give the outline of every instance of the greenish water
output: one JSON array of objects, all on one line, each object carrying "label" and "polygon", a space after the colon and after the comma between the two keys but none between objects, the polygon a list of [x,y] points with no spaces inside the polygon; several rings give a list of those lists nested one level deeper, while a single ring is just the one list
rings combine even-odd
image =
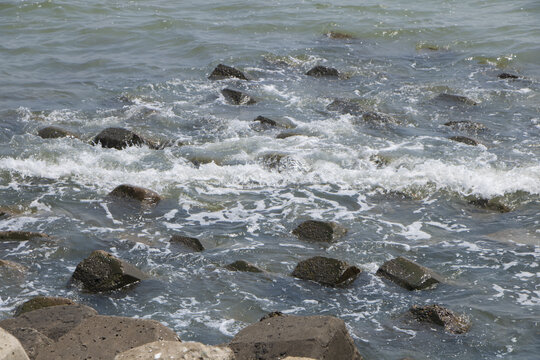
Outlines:
[{"label": "greenish water", "polygon": [[[55,243],[0,243],[0,258],[16,261],[30,268],[24,278],[1,277],[0,318],[10,317],[14,306],[36,294],[69,296],[106,314],[145,317],[159,320],[177,331],[182,339],[218,344],[228,341],[238,330],[274,309],[296,314],[328,314],[343,318],[365,359],[398,359],[408,356],[418,359],[535,359],[540,351],[538,326],[540,319],[540,4],[536,1],[382,1],[278,2],[54,1],[4,1],[0,3],[0,207],[17,215],[0,220],[0,230],[42,231],[55,236]],[[77,263],[95,249],[107,249],[154,276],[126,294],[90,295],[65,286]],[[318,254],[344,259],[365,271],[349,289],[334,289],[296,280],[288,276],[298,261]],[[401,254],[433,269],[449,279],[449,283],[425,292],[408,292],[374,276],[381,263]],[[438,303],[469,316],[474,324],[468,334],[456,336],[405,322],[400,315],[414,304]],[[176,145],[160,150],[138,147],[119,150],[94,147],[86,142],[105,127],[123,126],[150,138],[173,141]],[[311,218],[336,221],[350,229],[348,235],[329,247],[304,243],[290,233],[300,221]],[[124,209],[106,198],[107,193],[123,182],[151,188],[166,197],[156,208],[139,213]],[[374,125],[325,109],[336,98],[355,99],[369,109],[391,115],[398,124]],[[206,78],[219,62],[242,69],[252,80],[211,81]],[[207,251],[192,255],[167,243],[170,237],[180,233],[200,238]],[[228,86],[250,93],[260,101],[254,106],[229,106],[219,91]],[[41,140],[36,131],[47,125],[59,126],[81,135],[81,139]],[[221,266],[238,259],[249,260],[270,273],[266,275],[230,273]],[[508,214],[479,209],[467,202],[473,197],[493,198],[512,209]],[[309,78],[304,72],[319,64],[336,68],[344,75],[342,80]],[[251,121],[261,114],[293,128],[258,131]],[[448,128],[444,123],[464,120],[482,123],[488,130],[477,132]],[[474,106],[437,101],[438,93],[462,94],[478,103]],[[277,153],[290,156],[278,169],[269,167],[264,156]],[[473,137],[482,144],[474,147],[448,140],[455,135]],[[376,154],[390,159],[389,165],[377,167],[370,158]],[[517,80],[497,78],[501,71],[521,76]],[[282,130],[304,135],[275,139]],[[338,40],[327,35],[335,31],[351,36]]]}]

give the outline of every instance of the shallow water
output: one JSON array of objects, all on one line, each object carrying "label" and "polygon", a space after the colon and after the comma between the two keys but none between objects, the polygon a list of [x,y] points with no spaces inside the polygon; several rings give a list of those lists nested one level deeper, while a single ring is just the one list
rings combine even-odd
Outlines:
[{"label": "shallow water", "polygon": [[[15,217],[0,219],[0,230],[41,231],[55,236],[53,242],[0,243],[0,257],[19,262],[30,269],[24,278],[3,277],[0,293],[0,318],[10,317],[15,306],[34,294],[69,296],[106,314],[154,318],[173,328],[184,339],[216,344],[228,341],[238,330],[274,309],[294,314],[330,314],[344,319],[362,354],[368,359],[416,358],[533,359],[539,353],[540,289],[540,6],[537,1],[400,2],[390,1],[247,2],[95,1],[8,1],[0,5],[0,207],[16,213]],[[85,294],[66,285],[76,265],[94,249],[108,250],[154,276],[131,291],[104,295]],[[365,271],[349,289],[330,289],[288,277],[297,262],[318,254],[345,259]],[[449,282],[429,291],[409,292],[373,275],[383,262],[401,254],[443,274]],[[469,315],[474,325],[468,334],[456,336],[406,322],[401,316],[412,304],[438,303]],[[159,151],[139,146],[120,151],[91,146],[87,142],[104,127],[123,126],[155,140],[171,140],[176,144]],[[312,218],[336,221],[350,229],[346,236],[328,247],[296,240],[291,231],[300,221]],[[106,198],[107,193],[123,182],[154,189],[166,198],[155,209],[140,211],[129,210]],[[364,107],[393,116],[397,124],[375,125],[325,109],[336,98],[357,99]],[[252,80],[211,81],[206,78],[219,62],[241,68]],[[229,106],[219,91],[228,86],[253,94],[260,102],[251,106]],[[194,255],[167,242],[174,233],[200,238],[207,251]],[[36,131],[47,125],[59,126],[81,135],[81,139],[41,140]],[[268,271],[266,275],[228,272],[221,266],[242,258]],[[303,74],[316,64],[336,67],[344,76],[339,80],[310,78]],[[471,198],[494,198],[513,210],[504,214],[469,205]],[[251,121],[262,114],[290,127],[258,131]],[[480,122],[487,131],[453,130],[443,123],[462,120]],[[478,105],[450,104],[435,98],[444,92],[467,96]],[[290,156],[276,170],[263,157],[276,153]],[[477,148],[447,139],[456,135],[472,137],[482,143]],[[348,33],[352,39],[334,39],[326,35],[331,31]],[[520,75],[520,80],[498,79],[501,71]],[[379,168],[371,159],[376,154],[390,161]],[[302,135],[275,139],[283,131]]]}]

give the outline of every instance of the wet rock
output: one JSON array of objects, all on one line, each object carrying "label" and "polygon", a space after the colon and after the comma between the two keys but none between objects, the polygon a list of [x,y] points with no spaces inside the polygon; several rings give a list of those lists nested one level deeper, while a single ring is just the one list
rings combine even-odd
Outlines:
[{"label": "wet rock", "polygon": [[224,88],[226,89],[221,90],[221,92],[225,98],[230,104],[237,105],[251,105],[256,103],[257,102],[254,98],[249,95],[239,91],[228,88]]},{"label": "wet rock", "polygon": [[0,241],[27,241],[36,238],[49,238],[49,236],[43,233],[38,232],[18,231],[0,231]]},{"label": "wet rock", "polygon": [[148,189],[136,186],[125,184],[123,184],[116,187],[113,191],[108,194],[108,196],[113,197],[125,199],[132,200],[139,202],[142,206],[153,206],[158,204],[162,199],[160,195],[153,191]]},{"label": "wet rock", "polygon": [[306,75],[314,77],[338,77],[339,73],[337,69],[319,65],[314,67],[307,72],[306,71]]},{"label": "wet rock", "polygon": [[24,266],[15,262],[8,260],[4,260],[0,259],[0,269],[3,268],[20,273],[22,273],[26,272],[27,268]]},{"label": "wet rock", "polygon": [[501,79],[519,79],[519,76],[517,75],[504,72],[497,75],[497,77]]},{"label": "wet rock", "polygon": [[98,250],[91,253],[91,255],[78,264],[72,276],[74,281],[82,284],[84,290],[91,292],[102,292],[116,290],[139,282],[149,277],[134,266],[122,260],[117,258],[111,254],[101,250]]},{"label": "wet rock", "polygon": [[307,220],[302,223],[291,232],[302,240],[318,242],[332,242],[339,238],[343,236],[347,233],[347,229],[338,224],[334,222],[326,222],[314,220]]},{"label": "wet rock", "polygon": [[348,33],[337,31],[331,31],[327,33],[326,32],[326,36],[332,39],[354,39],[354,36]]},{"label": "wet rock", "polygon": [[374,163],[377,167],[377,168],[381,168],[386,166],[390,164],[391,160],[387,157],[382,155],[377,154],[375,155],[370,156],[369,160]]},{"label": "wet rock", "polygon": [[216,66],[216,67],[207,79],[216,80],[228,78],[237,78],[243,80],[248,80],[248,78],[240,71],[232,67],[226,65],[220,64]]},{"label": "wet rock", "polygon": [[437,95],[435,99],[439,101],[449,103],[458,104],[477,105],[477,102],[467,97],[459,95],[444,93]]},{"label": "wet rock", "polygon": [[288,316],[280,311],[273,311],[263,316],[259,321],[263,321],[268,319],[271,318],[279,316]]},{"label": "wet rock", "polygon": [[3,329],[0,328],[0,359],[5,360],[27,360],[29,359],[24,349],[18,340],[12,335]]},{"label": "wet rock", "polygon": [[50,139],[66,137],[77,138],[77,135],[74,134],[68,131],[58,127],[53,126],[49,126],[41,129],[38,132],[38,136],[39,136],[45,139]]},{"label": "wet rock", "polygon": [[342,320],[328,316],[276,316],[248,326],[239,332],[230,342],[229,347],[234,351],[236,360],[250,360],[254,359],[265,360],[286,358],[288,356],[305,357],[317,359],[348,360],[358,360],[362,359]]},{"label": "wet rock", "polygon": [[466,332],[471,328],[471,323],[465,315],[459,315],[445,308],[438,305],[418,306],[414,305],[409,311],[417,321],[429,323],[442,326],[449,332],[455,334],[461,334]]},{"label": "wet rock", "polygon": [[190,360],[234,360],[234,355],[231,349],[227,347],[211,346],[196,342],[161,341],[157,341],[143,345],[121,353],[116,356],[114,360],[148,360],[156,358],[150,354],[160,354],[159,359]]},{"label": "wet rock", "polygon": [[263,155],[260,159],[261,162],[266,168],[280,172],[293,169],[297,169],[299,170],[304,168],[305,164],[301,161],[297,159],[292,156],[285,154],[278,154],[272,153]]},{"label": "wet rock", "polygon": [[[83,320],[97,315],[96,311],[88,306],[80,305],[60,305],[40,309],[22,314],[17,317],[0,321],[0,327],[5,329],[10,332],[14,331],[21,328],[29,328],[34,329],[49,338],[55,341],[73,329]],[[18,339],[21,341],[24,339]]]},{"label": "wet rock", "polygon": [[9,212],[4,210],[0,210],[0,219],[3,218],[7,218],[12,216],[13,215]]},{"label": "wet rock", "polygon": [[316,256],[298,263],[291,275],[300,279],[314,281],[324,285],[333,286],[345,286],[350,284],[357,278],[361,271],[358,267],[349,265],[347,262],[331,258]]},{"label": "wet rock", "polygon": [[37,296],[25,302],[18,307],[15,312],[15,316],[18,316],[24,313],[37,310],[43,308],[54,306],[65,305],[76,305],[77,303],[70,299],[61,297]]},{"label": "wet rock", "polygon": [[446,126],[450,127],[451,129],[461,131],[478,132],[487,130],[487,127],[480,123],[464,120],[466,121],[450,121],[444,124]]},{"label": "wet rock", "polygon": [[454,136],[449,138],[450,140],[466,144],[467,145],[473,146],[477,146],[479,143],[475,140],[467,137],[461,136]]},{"label": "wet rock", "polygon": [[362,120],[368,123],[375,124],[396,124],[398,123],[397,119],[396,119],[389,115],[382,113],[374,111],[366,111],[361,116]]},{"label": "wet rock", "polygon": [[307,136],[304,134],[288,132],[283,132],[276,135],[276,139],[285,139],[290,137],[299,136]]},{"label": "wet rock", "polygon": [[26,353],[31,360],[35,359],[38,353],[48,346],[53,344],[54,341],[38,331],[34,329],[30,328],[18,328],[10,330],[11,334],[17,338],[23,347]]},{"label": "wet rock", "polygon": [[259,116],[252,121],[257,122],[266,127],[277,127],[278,125],[279,124],[275,121],[266,117],[262,116]]},{"label": "wet rock", "polygon": [[68,333],[58,339],[56,343],[48,346],[39,353],[36,360],[81,359],[92,359],[113,360],[117,354],[154,341],[177,341],[178,337],[174,332],[156,321],[121,317],[96,315],[82,321]]},{"label": "wet rock", "polygon": [[173,235],[170,240],[171,244],[172,243],[180,244],[194,251],[199,252],[205,250],[203,246],[199,240],[195,238],[178,235]]},{"label": "wet rock", "polygon": [[148,145],[147,141],[135,133],[129,130],[122,128],[115,127],[111,127],[103,130],[93,139],[93,144],[96,145],[101,144],[102,147],[109,148],[113,148],[121,150],[127,147],[133,146],[137,146]]},{"label": "wet rock", "polygon": [[513,210],[511,208],[507,206],[502,203],[497,199],[476,198],[474,199],[469,200],[469,204],[470,204],[483,209],[490,210],[498,212],[503,213],[511,212]]},{"label": "wet rock", "polygon": [[254,265],[243,260],[239,260],[225,266],[226,269],[230,271],[253,272],[256,273],[262,273],[263,271]]},{"label": "wet rock", "polygon": [[429,269],[403,257],[399,257],[386,262],[377,270],[376,275],[386,278],[406,289],[411,290],[422,290],[434,286],[443,281],[441,276]]},{"label": "wet rock", "polygon": [[356,116],[361,116],[366,110],[361,103],[352,99],[336,99],[325,108],[330,111],[334,111],[338,112],[342,114],[348,114]]}]

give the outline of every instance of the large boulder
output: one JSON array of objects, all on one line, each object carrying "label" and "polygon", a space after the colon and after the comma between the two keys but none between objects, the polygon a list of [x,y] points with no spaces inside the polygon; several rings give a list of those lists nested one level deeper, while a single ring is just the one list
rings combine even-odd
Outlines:
[{"label": "large boulder", "polygon": [[50,126],[43,128],[38,131],[38,136],[43,137],[41,138],[48,139],[61,138],[66,137],[77,138],[77,135],[66,130],[58,127],[53,126]]},{"label": "large boulder", "polygon": [[435,305],[419,306],[414,305],[409,311],[416,320],[420,322],[424,322],[437,325],[444,327],[446,331],[456,334],[461,334],[466,332],[471,328],[471,323],[467,316],[461,314],[457,314],[441,306],[434,304]]},{"label": "large boulder", "polygon": [[101,250],[98,250],[91,253],[91,255],[78,264],[71,278],[77,283],[82,284],[83,289],[90,292],[102,292],[116,290],[131,285],[135,284],[149,277],[134,266],[116,257],[111,254]]},{"label": "large boulder", "polygon": [[300,262],[297,265],[291,275],[300,279],[314,281],[324,285],[333,286],[345,286],[350,284],[357,278],[361,271],[358,267],[349,265],[347,262],[331,258],[316,256]]},{"label": "large boulder", "polygon": [[230,271],[251,272],[258,273],[262,273],[263,271],[254,265],[250,263],[243,260],[239,260],[225,266],[226,269]]},{"label": "large boulder", "polygon": [[54,343],[54,341],[40,332],[35,329],[31,328],[16,328],[10,329],[10,333],[17,338],[23,347],[30,360],[34,360],[39,352],[48,346]]},{"label": "large boulder", "polygon": [[194,251],[199,252],[204,250],[204,247],[198,239],[190,237],[188,237],[180,235],[173,235],[170,240],[171,243],[179,244],[190,249]]},{"label": "large boulder", "polygon": [[479,142],[473,139],[463,136],[453,136],[449,138],[449,139],[453,141],[463,143],[467,145],[473,146],[477,146],[479,143]]},{"label": "large boulder", "polygon": [[308,71],[307,70],[306,75],[314,77],[339,77],[339,73],[337,69],[319,65],[312,68]]},{"label": "large boulder", "polygon": [[159,359],[176,360],[234,360],[234,355],[231,349],[227,347],[222,347],[206,345],[196,342],[161,341],[156,341],[132,349],[121,353],[116,356],[115,360],[155,360],[158,353],[160,355]]},{"label": "large boulder", "polygon": [[293,230],[292,233],[302,240],[317,242],[332,242],[339,238],[343,236],[347,233],[347,229],[338,224],[334,222],[326,222],[314,220],[307,220],[302,223]]},{"label": "large boulder", "polygon": [[24,313],[44,308],[53,306],[66,305],[76,305],[76,303],[71,299],[60,297],[37,296],[29,300],[18,306],[15,312],[15,316],[18,316]]},{"label": "large boulder", "polygon": [[239,91],[228,88],[224,88],[221,92],[224,97],[227,101],[229,103],[235,105],[251,105],[256,103],[257,102],[254,98],[247,94]]},{"label": "large boulder", "polygon": [[144,206],[150,206],[157,205],[162,199],[160,195],[153,191],[145,188],[127,184],[123,184],[118,186],[109,193],[108,196],[130,200],[134,200]]},{"label": "large boulder", "polygon": [[34,238],[49,238],[49,236],[43,233],[38,232],[18,231],[0,231],[0,241],[26,241],[30,240]]},{"label": "large boulder", "polygon": [[12,335],[0,327],[0,360],[29,360],[29,359],[24,349],[18,340]]},{"label": "large boulder", "polygon": [[241,71],[229,66],[221,64],[220,64],[216,66],[216,67],[213,71],[208,78],[209,79],[214,80],[218,80],[228,78],[237,78],[243,80],[248,80],[248,79]]},{"label": "large boulder", "polygon": [[147,144],[147,146],[148,142],[137,134],[132,131],[123,128],[115,127],[110,127],[112,128],[107,128],[100,132],[93,140],[93,144],[96,145],[100,144],[102,147],[109,148],[114,148],[120,150],[130,146],[140,146]]},{"label": "large boulder", "polygon": [[422,290],[434,286],[443,281],[441,276],[431,270],[403,257],[397,257],[397,258],[387,261],[377,270],[376,275],[386,278],[406,289],[411,290]]},{"label": "large boulder", "polygon": [[435,97],[436,100],[444,103],[451,104],[460,104],[473,105],[477,105],[477,102],[469,98],[464,96],[446,93],[441,93]]},{"label": "large boulder", "polygon": [[248,360],[257,359],[261,360],[280,359],[290,356],[305,357],[317,359],[338,360],[358,360],[362,358],[348,332],[344,322],[338,318],[327,316],[275,316],[263,320],[257,323],[248,326],[239,332],[232,340],[229,345],[235,354],[236,360]]},{"label": "large boulder", "polygon": [[178,337],[174,332],[156,321],[121,317],[97,315],[86,319],[80,323],[68,333],[61,337],[54,343],[41,350],[35,360],[56,360],[60,359],[67,360],[92,359],[113,360],[117,354],[153,341],[177,341]]}]

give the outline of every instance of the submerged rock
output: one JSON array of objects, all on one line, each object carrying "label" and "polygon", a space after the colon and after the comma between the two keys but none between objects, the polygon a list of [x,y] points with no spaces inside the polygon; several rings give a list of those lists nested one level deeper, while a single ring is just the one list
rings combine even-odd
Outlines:
[{"label": "submerged rock", "polygon": [[306,75],[314,77],[338,77],[339,73],[337,69],[319,65],[314,67],[307,72],[306,71]]},{"label": "submerged rock", "polygon": [[263,155],[260,159],[261,163],[266,167],[271,170],[276,170],[274,171],[280,172],[292,169],[304,169],[304,164],[300,160],[296,159],[292,156],[285,154],[280,154],[272,153]]},{"label": "submerged rock", "polygon": [[345,32],[337,31],[331,31],[327,33],[326,32],[326,36],[332,39],[354,39],[354,36],[351,34]]},{"label": "submerged rock", "polygon": [[201,343],[195,342],[163,341],[156,341],[128,350],[117,355],[113,360],[147,360],[154,359],[159,355],[159,359],[190,360],[234,360],[234,355],[231,349],[227,347],[205,345]]},{"label": "submerged rock", "polygon": [[38,136],[39,136],[45,139],[49,139],[66,137],[77,138],[77,135],[61,128],[53,126],[49,126],[41,129],[38,132]]},{"label": "submerged rock", "polygon": [[125,184],[118,186],[112,191],[107,196],[113,197],[131,200],[135,200],[144,206],[153,206],[158,204],[162,199],[160,195],[153,191],[148,189],[136,186]]},{"label": "submerged rock", "polygon": [[291,232],[302,240],[318,242],[332,242],[339,238],[343,236],[347,233],[347,229],[338,224],[334,222],[326,222],[314,220],[307,220],[302,223]]},{"label": "submerged rock", "polygon": [[198,239],[190,237],[188,237],[180,235],[173,235],[170,240],[171,244],[172,243],[180,244],[194,251],[199,252],[200,252],[206,249],[204,247]]},{"label": "submerged rock", "polygon": [[348,332],[344,322],[338,318],[327,316],[278,316],[269,318],[248,326],[239,332],[229,343],[229,347],[234,351],[236,360],[250,360],[254,359],[265,360],[283,359],[289,356],[304,357],[319,359],[346,360],[361,360],[362,358]]},{"label": "submerged rock", "polygon": [[334,111],[338,112],[342,114],[348,114],[356,116],[361,116],[366,110],[361,103],[352,99],[336,99],[325,108],[330,111]]},{"label": "submerged rock", "polygon": [[473,146],[477,146],[479,143],[479,142],[473,139],[467,137],[461,136],[454,136],[449,138],[450,140],[466,144],[467,145]]},{"label": "submerged rock", "polygon": [[262,273],[263,271],[254,265],[243,260],[239,260],[225,266],[226,269],[230,271],[236,271],[247,272]]},{"label": "submerged rock", "polygon": [[70,299],[61,297],[37,296],[25,302],[18,307],[15,312],[15,316],[18,316],[27,312],[28,312],[44,308],[53,306],[66,305],[76,305],[77,303]]},{"label": "submerged rock", "polygon": [[347,262],[331,258],[316,256],[298,263],[291,275],[300,279],[314,281],[324,285],[333,286],[345,286],[351,284],[361,272],[361,271],[358,267],[349,265]]},{"label": "submerged rock", "polygon": [[495,211],[502,213],[512,212],[511,208],[507,206],[502,203],[497,199],[496,199],[474,198],[476,199],[469,200],[469,204],[473,205],[480,208]]},{"label": "submerged rock", "polygon": [[102,292],[120,289],[129,285],[135,284],[149,277],[134,266],[116,257],[111,254],[101,250],[98,250],[91,253],[91,255],[78,264],[72,276],[74,281],[82,284],[84,290],[91,292]]},{"label": "submerged rock", "polygon": [[279,124],[275,121],[266,117],[262,116],[259,116],[252,121],[257,122],[261,123],[259,124],[265,127],[277,127],[278,125]]},{"label": "submerged rock", "polygon": [[5,360],[29,360],[29,359],[24,349],[18,339],[16,338],[8,332],[1,328],[0,329],[0,359]]},{"label": "submerged rock", "polygon": [[442,326],[449,332],[455,334],[461,334],[466,332],[471,328],[471,323],[465,315],[459,315],[445,308],[438,305],[418,306],[414,305],[409,311],[417,321],[429,323]]},{"label": "submerged rock", "polygon": [[403,257],[399,257],[386,262],[377,270],[376,275],[386,278],[408,290],[422,290],[434,286],[443,281],[441,276],[429,269]]},{"label": "submerged rock", "polygon": [[225,98],[230,104],[237,105],[251,105],[256,103],[257,102],[254,98],[249,95],[239,91],[228,88],[224,88],[226,89],[221,90],[221,92]]},{"label": "submerged rock", "polygon": [[26,241],[30,240],[34,238],[49,238],[49,236],[43,233],[38,232],[18,231],[0,231],[0,241]]},{"label": "submerged rock", "polygon": [[26,267],[18,263],[8,260],[6,260],[0,259],[0,268],[4,268],[20,273],[24,273],[27,269]]},{"label": "submerged rock", "polygon": [[214,80],[218,80],[228,78],[237,78],[243,80],[248,80],[248,78],[240,71],[235,68],[226,65],[220,64],[216,66],[216,67],[213,71],[208,78],[209,79]]},{"label": "submerged rock", "polygon": [[378,167],[376,168],[381,168],[386,166],[390,164],[391,161],[389,157],[378,154],[374,154],[376,155],[371,155],[369,159],[372,162]]},{"label": "submerged rock", "polygon": [[497,75],[497,77],[501,79],[519,79],[519,76],[517,75],[504,72]]},{"label": "submerged rock", "polygon": [[92,141],[94,145],[101,144],[102,147],[109,148],[114,148],[120,150],[132,146],[136,146],[149,145],[149,142],[148,142],[137,134],[132,131],[122,128],[116,127],[112,127],[103,130]]},{"label": "submerged rock", "polygon": [[396,124],[398,123],[397,119],[396,119],[389,115],[382,113],[374,111],[367,111],[363,113],[361,117],[363,121],[373,124]]},{"label": "submerged rock", "polygon": [[283,132],[276,135],[276,139],[285,139],[290,137],[299,136],[306,136],[308,135],[298,133],[288,132]]},{"label": "submerged rock", "polygon": [[445,123],[444,126],[447,126],[454,130],[465,131],[476,132],[483,131],[487,130],[487,127],[481,123],[466,120],[462,121],[450,121]]},{"label": "submerged rock", "polygon": [[473,105],[477,105],[477,102],[469,98],[464,96],[446,93],[441,93],[435,97],[436,100],[448,103],[461,104]]},{"label": "submerged rock", "polygon": [[7,218],[12,216],[13,214],[9,212],[4,210],[0,210],[0,218]]}]

